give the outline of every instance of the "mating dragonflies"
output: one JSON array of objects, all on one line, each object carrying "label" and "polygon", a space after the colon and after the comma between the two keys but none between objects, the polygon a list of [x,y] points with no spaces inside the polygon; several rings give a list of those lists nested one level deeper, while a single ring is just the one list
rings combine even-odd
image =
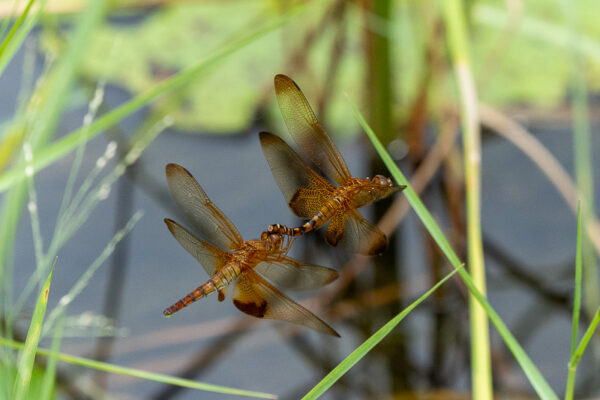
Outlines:
[{"label": "mating dragonflies", "polygon": [[[379,229],[365,220],[356,209],[365,206],[405,188],[405,186],[394,186],[389,178],[379,175],[364,179],[352,177],[344,160],[339,152],[320,125],[303,93],[293,80],[284,75],[276,75],[274,81],[277,98],[282,115],[291,136],[298,146],[300,156],[282,140],[273,134],[261,132],[260,139],[264,155],[270,166],[272,173],[290,208],[296,215],[309,221],[300,227],[290,228],[280,225],[271,225],[268,230],[290,236],[297,236],[319,228],[329,221],[325,237],[332,246],[339,244],[352,251],[369,255],[382,253],[387,243],[387,238]],[[339,186],[335,186],[310,167],[305,162],[312,163],[332,181],[336,182]]]},{"label": "mating dragonflies", "polygon": [[338,275],[335,270],[320,266],[304,264],[286,256],[290,244],[284,246],[284,237],[274,232],[263,232],[261,239],[244,241],[236,228],[230,221],[211,201],[198,183],[186,169],[176,164],[167,164],[166,173],[169,188],[176,201],[189,218],[195,229],[212,244],[200,239],[173,220],[165,219],[168,229],[183,248],[198,260],[210,277],[208,281],[197,288],[165,310],[163,314],[168,317],[192,303],[216,291],[220,302],[224,300],[228,286],[238,279],[233,288],[232,298],[234,304],[240,311],[255,317],[282,320],[306,326],[319,332],[339,337],[338,333],[315,315],[285,295],[262,277],[259,273],[280,287],[295,290],[302,290],[318,288],[336,279]]}]

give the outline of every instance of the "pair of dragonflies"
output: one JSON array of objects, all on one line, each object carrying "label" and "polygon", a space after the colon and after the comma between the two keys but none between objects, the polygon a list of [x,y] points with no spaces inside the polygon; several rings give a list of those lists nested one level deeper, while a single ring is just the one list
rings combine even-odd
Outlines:
[{"label": "pair of dragonflies", "polygon": [[[291,228],[277,224],[270,225],[258,240],[244,241],[237,229],[221,211],[213,204],[199,184],[187,170],[176,164],[167,164],[166,173],[169,188],[178,205],[184,210],[193,226],[207,241],[201,239],[173,220],[165,219],[168,228],[179,244],[202,264],[210,279],[164,311],[164,315],[169,316],[190,304],[216,291],[220,301],[225,299],[227,289],[234,281],[232,297],[234,305],[242,312],[255,317],[281,320],[305,326],[322,333],[338,336],[337,332],[311,312],[285,295],[269,282],[286,289],[295,290],[315,289],[325,285],[337,278],[337,272],[327,267],[308,265],[287,256],[293,239],[328,223],[326,238],[331,245],[340,245],[352,251],[369,255],[381,253],[387,244],[385,235],[361,216],[356,209],[402,190],[405,186],[394,186],[390,179],[380,175],[363,179],[352,177],[342,156],[321,127],[304,95],[296,84],[286,75],[276,75],[275,89],[279,105],[286,125],[299,150],[299,155],[277,136],[264,132],[260,133],[261,145],[273,175],[289,206],[296,215],[309,221],[299,227]],[[307,164],[312,164],[338,185],[333,184]]]}]

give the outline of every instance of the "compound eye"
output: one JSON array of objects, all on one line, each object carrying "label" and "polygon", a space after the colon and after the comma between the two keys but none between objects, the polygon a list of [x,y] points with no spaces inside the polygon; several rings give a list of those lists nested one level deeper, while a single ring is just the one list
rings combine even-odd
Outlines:
[{"label": "compound eye", "polygon": [[380,175],[376,175],[373,179],[373,183],[377,185],[384,186],[388,186],[392,183],[384,176]]}]

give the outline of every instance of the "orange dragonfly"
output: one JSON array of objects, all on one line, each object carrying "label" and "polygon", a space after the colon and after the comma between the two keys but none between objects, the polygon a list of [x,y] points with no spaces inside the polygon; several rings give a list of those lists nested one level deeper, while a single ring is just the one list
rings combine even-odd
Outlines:
[{"label": "orange dragonfly", "polygon": [[261,239],[244,241],[236,228],[230,221],[211,201],[193,176],[184,168],[176,164],[167,164],[166,173],[169,188],[178,205],[183,209],[195,229],[213,244],[200,239],[173,220],[165,219],[166,226],[183,248],[198,260],[210,277],[208,281],[197,288],[165,310],[163,314],[168,317],[192,303],[217,291],[219,302],[224,300],[228,286],[238,279],[233,288],[232,300],[235,306],[241,311],[254,317],[281,320],[305,326],[319,332],[339,337],[338,333],[318,317],[288,297],[259,275],[259,273],[275,284],[288,289],[301,290],[318,288],[336,279],[338,274],[335,270],[320,266],[305,264],[286,256],[290,243],[284,247],[284,237],[274,232],[263,232]]},{"label": "orange dragonfly", "polygon": [[[405,188],[405,186],[394,186],[391,180],[381,175],[364,179],[352,177],[344,160],[339,152],[320,125],[303,93],[293,80],[284,75],[276,75],[274,81],[275,89],[280,109],[289,132],[299,149],[300,156],[282,140],[275,135],[265,132],[260,132],[260,140],[264,155],[270,166],[272,173],[290,208],[296,215],[309,221],[297,228],[290,228],[280,225],[271,225],[268,231],[295,237],[319,228],[329,221],[325,237],[332,246],[339,244],[352,251],[368,255],[380,254],[387,246],[387,238],[379,229],[365,220],[356,209],[370,204]],[[327,177],[340,186],[335,186],[307,165],[304,160],[313,164]]]}]

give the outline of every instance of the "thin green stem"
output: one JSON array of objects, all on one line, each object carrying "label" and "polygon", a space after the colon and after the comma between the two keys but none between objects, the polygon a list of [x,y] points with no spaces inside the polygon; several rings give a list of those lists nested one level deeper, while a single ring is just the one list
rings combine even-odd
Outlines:
[{"label": "thin green stem", "polygon": [[[265,393],[244,390],[209,384],[201,382],[193,381],[182,378],[174,377],[106,363],[62,353],[57,353],[56,357],[58,360],[72,364],[103,371],[143,379],[150,380],[167,384],[217,393],[271,399],[277,399],[276,395]],[[17,349],[22,349],[24,344],[0,337],[0,345]],[[53,356],[52,350],[37,348],[37,354],[45,356]]]},{"label": "thin green stem", "polygon": [[[448,33],[448,40],[460,96],[464,154],[466,198],[468,264],[475,285],[484,297],[486,292],[485,271],[481,230],[481,207],[480,203],[481,195],[481,152],[477,95],[470,61],[463,0],[444,0],[445,19]],[[488,320],[484,310],[478,303],[474,296],[470,296],[469,301],[470,308],[471,360],[472,389],[474,398],[491,400],[493,396]]]},{"label": "thin green stem", "polygon": [[567,385],[565,395],[565,400],[572,400],[574,391],[576,372],[577,367],[583,354],[597,327],[600,321],[600,306],[596,310],[591,322],[580,343],[572,356],[568,365],[568,372]]},{"label": "thin green stem", "polygon": [[[36,117],[27,136],[33,154],[37,154],[37,149],[43,147],[51,139],[66,104],[66,100],[72,83],[83,57],[84,51],[95,29],[101,22],[108,4],[108,0],[97,0],[89,3],[86,9],[83,13],[69,39],[65,54],[58,62],[49,75],[47,80],[37,93],[39,97],[33,108],[36,113]],[[3,285],[4,293],[9,292],[12,283],[4,278],[11,275],[12,271],[7,271],[10,265],[9,260],[12,256],[17,225],[25,198],[26,190],[26,185],[21,179],[7,195],[2,206],[2,213],[0,217],[0,268],[0,281]],[[18,164],[24,176],[33,176],[35,172],[35,158],[29,163],[24,159]],[[4,303],[10,309],[10,302]]]},{"label": "thin green stem", "polygon": [[[575,276],[574,299],[572,324],[571,343],[571,351],[570,355],[571,361],[575,357],[576,351],[581,299],[582,262],[582,219],[581,206],[578,207],[577,222],[576,260],[575,267]],[[573,365],[570,361],[568,368],[568,374],[567,383],[565,391],[565,400],[573,400],[576,371],[576,365]]]},{"label": "thin green stem", "polygon": [[[585,76],[581,71],[585,70],[583,55],[575,44],[581,41],[577,24],[577,6],[575,2],[561,0],[562,9],[567,18],[567,23],[569,27],[569,33],[571,56],[571,81],[573,85],[573,145],[575,169],[575,176],[581,202],[581,210],[583,223],[586,227],[592,225],[595,219],[594,202],[593,166],[591,138],[589,122],[588,91]],[[582,251],[584,280],[584,310],[591,316],[600,300],[599,286],[595,252],[589,237],[585,235],[582,239]]]}]

